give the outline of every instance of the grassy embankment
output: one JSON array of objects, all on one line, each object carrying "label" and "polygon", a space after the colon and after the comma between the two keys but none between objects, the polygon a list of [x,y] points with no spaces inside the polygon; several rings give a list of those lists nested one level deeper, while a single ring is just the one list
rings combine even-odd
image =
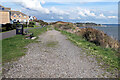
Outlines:
[{"label": "grassy embankment", "polygon": [[[97,46],[93,43],[87,41],[80,36],[78,36],[75,34],[70,33],[66,31],[61,30],[61,33],[67,36],[69,40],[73,42],[75,44],[83,49],[83,51],[84,51],[89,55],[94,55],[96,58],[98,62],[99,63],[103,63],[105,64],[101,64],[101,68],[102,67],[108,71],[111,71],[109,72],[113,71],[114,72],[113,70],[115,70],[116,73],[116,70],[120,70],[119,65],[118,66],[120,59],[118,57],[119,53],[116,51],[110,48],[103,48],[99,46]],[[54,29],[59,30],[57,28]]]},{"label": "grassy embankment", "polygon": [[[2,61],[3,63],[12,61],[16,60],[20,57],[24,55],[25,55],[26,48],[23,48],[26,46],[30,43],[35,42],[35,40],[26,39],[25,40],[23,35],[22,35],[17,35],[15,36],[10,38],[4,39],[2,41],[2,45],[1,43],[2,47]],[[41,34],[46,31],[47,31],[47,27],[43,27],[45,28],[35,29],[30,30],[30,32],[33,32],[34,36],[40,35]]]}]

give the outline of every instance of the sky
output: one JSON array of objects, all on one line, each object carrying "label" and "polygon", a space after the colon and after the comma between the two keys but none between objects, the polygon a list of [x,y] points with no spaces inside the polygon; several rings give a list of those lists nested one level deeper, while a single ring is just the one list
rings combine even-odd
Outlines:
[{"label": "sky", "polygon": [[30,16],[36,16],[38,19],[50,22],[57,21],[77,22],[92,22],[100,24],[117,24],[118,22],[118,4],[119,0],[87,0],[0,0],[0,4],[6,7],[9,7],[13,9],[11,10],[15,10],[20,11]]}]

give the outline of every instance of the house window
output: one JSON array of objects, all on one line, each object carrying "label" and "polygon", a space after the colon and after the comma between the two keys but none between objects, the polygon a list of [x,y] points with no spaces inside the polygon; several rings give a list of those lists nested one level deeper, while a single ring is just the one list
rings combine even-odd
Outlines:
[{"label": "house window", "polygon": [[26,16],[23,17],[26,18]]},{"label": "house window", "polygon": [[15,22],[16,22],[16,19],[12,20]]},{"label": "house window", "polygon": [[19,17],[21,17],[20,15]]},{"label": "house window", "polygon": [[15,14],[14,17],[16,17]]},{"label": "house window", "polygon": [[1,9],[4,10],[4,8]]}]

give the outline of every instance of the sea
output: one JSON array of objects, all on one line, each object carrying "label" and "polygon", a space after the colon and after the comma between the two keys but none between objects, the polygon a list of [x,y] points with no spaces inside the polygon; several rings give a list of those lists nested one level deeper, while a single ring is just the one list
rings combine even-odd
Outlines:
[{"label": "sea", "polygon": [[[103,31],[104,33],[106,33],[107,35],[113,38],[116,40],[120,41],[120,35],[119,34],[120,34],[120,26],[118,26],[118,24],[102,24],[103,26],[101,27],[101,26],[97,26],[97,27],[91,27],[95,29]],[[118,37],[119,36],[119,37]]]}]

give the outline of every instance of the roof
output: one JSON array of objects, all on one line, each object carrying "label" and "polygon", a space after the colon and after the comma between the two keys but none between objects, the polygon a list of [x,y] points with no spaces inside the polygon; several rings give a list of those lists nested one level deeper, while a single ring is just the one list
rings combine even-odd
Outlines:
[{"label": "roof", "polygon": [[[1,5],[0,5],[0,10],[5,11],[10,11],[12,9],[10,8],[5,7]],[[4,10],[1,9],[4,8]]]},{"label": "roof", "polygon": [[[21,12],[17,11],[11,10],[11,8],[3,7],[5,6],[0,5],[0,11],[10,11],[12,16],[15,14],[20,15],[20,14],[24,16],[28,16],[27,15]],[[1,9],[4,8],[4,10]]]},{"label": "roof", "polygon": [[0,7],[6,8],[4,6],[0,5]]},{"label": "roof", "polygon": [[11,15],[13,16],[14,14],[18,15],[22,14],[20,15],[26,16],[27,16],[27,15],[21,12],[17,11],[11,11]]},{"label": "roof", "polygon": [[33,16],[33,17],[37,18],[34,16]]}]

